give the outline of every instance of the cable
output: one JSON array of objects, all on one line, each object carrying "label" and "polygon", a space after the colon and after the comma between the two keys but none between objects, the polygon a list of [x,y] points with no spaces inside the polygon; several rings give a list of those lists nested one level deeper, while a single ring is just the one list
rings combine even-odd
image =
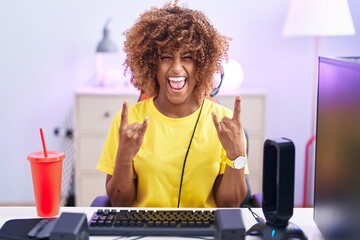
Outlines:
[{"label": "cable", "polygon": [[120,236],[113,239],[114,240],[124,239],[135,240],[141,239],[147,237],[145,236],[132,236],[128,235],[130,236]]},{"label": "cable", "polygon": [[251,213],[257,222],[258,223],[265,223],[265,220],[252,210],[252,208],[248,205],[244,205],[245,208],[249,208],[248,209]]},{"label": "cable", "polygon": [[185,236],[178,236],[184,238],[184,237],[187,238],[185,237],[193,239],[195,238],[198,239],[209,240],[213,239],[213,237],[209,237],[203,236],[205,237],[197,236],[187,236],[189,237]]},{"label": "cable", "polygon": [[201,106],[199,114],[195,124],[191,138],[185,156],[183,163],[182,172],[181,174],[180,185],[178,197],[178,201],[177,208],[181,207],[180,206],[180,202],[182,186],[183,179],[185,166],[186,164],[187,157],[189,152],[192,141],[197,127],[200,117],[204,103],[205,100],[203,100]]}]

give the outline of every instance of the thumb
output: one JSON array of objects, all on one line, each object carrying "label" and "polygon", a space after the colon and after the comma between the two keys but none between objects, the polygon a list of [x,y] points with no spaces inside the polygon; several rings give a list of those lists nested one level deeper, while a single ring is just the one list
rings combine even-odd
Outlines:
[{"label": "thumb", "polygon": [[219,130],[220,126],[217,116],[215,112],[212,112],[212,117],[214,125],[217,130]]}]

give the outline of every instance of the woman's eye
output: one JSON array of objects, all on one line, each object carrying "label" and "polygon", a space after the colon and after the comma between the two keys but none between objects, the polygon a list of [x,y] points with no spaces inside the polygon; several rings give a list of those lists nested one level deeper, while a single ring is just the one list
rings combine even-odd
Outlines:
[{"label": "woman's eye", "polygon": [[169,56],[161,56],[161,60],[165,60],[170,59],[172,58]]},{"label": "woman's eye", "polygon": [[190,55],[191,56],[184,56],[185,59],[190,59],[194,58]]}]

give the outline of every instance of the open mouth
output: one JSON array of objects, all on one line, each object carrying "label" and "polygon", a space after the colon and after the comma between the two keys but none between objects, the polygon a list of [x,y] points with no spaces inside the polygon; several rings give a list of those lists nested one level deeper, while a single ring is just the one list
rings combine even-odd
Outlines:
[{"label": "open mouth", "polygon": [[168,80],[170,87],[175,90],[179,90],[183,89],[186,83],[186,78],[184,77],[169,77]]}]

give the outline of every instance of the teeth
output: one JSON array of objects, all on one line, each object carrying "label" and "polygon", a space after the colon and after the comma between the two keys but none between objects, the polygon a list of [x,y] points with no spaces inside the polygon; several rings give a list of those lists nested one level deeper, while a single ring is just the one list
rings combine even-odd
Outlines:
[{"label": "teeth", "polygon": [[183,81],[187,78],[183,77],[169,77],[169,80],[172,81],[178,81],[176,82],[180,81]]},{"label": "teeth", "polygon": [[186,82],[186,78],[184,77],[170,77],[168,78],[169,82],[169,83],[172,89],[176,90],[180,90],[184,87]]}]

